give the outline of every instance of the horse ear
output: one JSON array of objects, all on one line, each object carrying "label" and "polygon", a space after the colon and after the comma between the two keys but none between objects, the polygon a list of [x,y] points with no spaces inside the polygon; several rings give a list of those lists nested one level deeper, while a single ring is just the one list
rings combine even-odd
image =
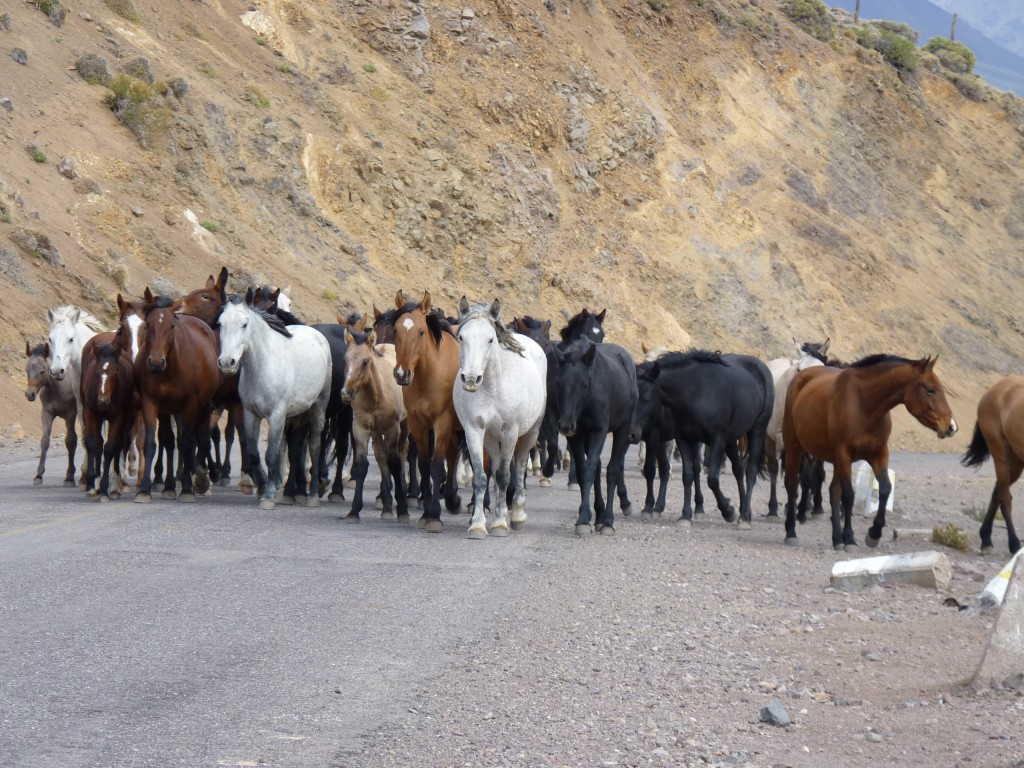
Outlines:
[{"label": "horse ear", "polygon": [[371,349],[375,347],[377,343],[377,335],[375,330],[371,328],[370,332],[368,334],[366,343]]},{"label": "horse ear", "polygon": [[251,285],[247,290],[245,298],[245,304],[250,307],[254,306],[255,295],[255,291]]},{"label": "horse ear", "polygon": [[648,364],[638,367],[637,375],[639,379],[652,382],[658,378],[660,374],[660,364],[655,360]]},{"label": "horse ear", "polygon": [[373,304],[373,311],[375,322],[380,319],[383,313],[377,308],[375,304]]},{"label": "horse ear", "polygon": [[226,266],[222,266],[222,268],[219,274],[216,285],[225,290],[228,283],[229,276],[229,272]]},{"label": "horse ear", "polygon": [[597,345],[593,344],[589,344],[581,359],[588,367],[592,365],[596,357],[597,349]]},{"label": "horse ear", "polygon": [[820,347],[820,351],[823,355],[827,354],[829,348],[830,342],[830,337],[827,337]]},{"label": "horse ear", "polygon": [[208,276],[205,287],[206,291],[212,291],[217,289],[217,284],[216,280],[212,274]]},{"label": "horse ear", "polygon": [[26,340],[25,346],[26,352],[26,356],[28,357],[32,357],[32,350],[30,345],[28,341]]},{"label": "horse ear", "polygon": [[496,323],[501,322],[499,321],[500,313],[500,301],[496,297],[490,306],[489,311],[492,320]]},{"label": "horse ear", "polygon": [[458,310],[460,315],[460,319],[470,312],[470,306],[467,298],[464,294],[460,299],[458,305]]},{"label": "horse ear", "polygon": [[641,346],[642,354],[646,356],[649,353],[650,349],[645,342],[641,342]]},{"label": "horse ear", "polygon": [[344,331],[344,340],[346,345],[350,347],[355,344],[355,339],[348,326],[343,325]]},{"label": "horse ear", "polygon": [[43,356],[48,359],[51,355],[50,347],[48,341],[43,344]]},{"label": "horse ear", "polygon": [[228,300],[225,284],[222,283],[219,287],[219,295],[220,303],[222,307],[226,305]]},{"label": "horse ear", "polygon": [[76,307],[71,319],[72,324],[78,324],[81,314],[81,308]]},{"label": "horse ear", "polygon": [[406,303],[403,292],[400,288],[396,293],[395,300],[396,309],[402,309]]},{"label": "horse ear", "polygon": [[421,304],[421,310],[424,314],[428,314],[430,311],[432,303],[431,297],[428,291],[425,290]]},{"label": "horse ear", "polygon": [[552,325],[551,320],[546,320],[541,324],[541,329],[546,337],[549,335],[550,331]]},{"label": "horse ear", "polygon": [[933,357],[928,358],[928,361],[926,369],[928,372],[933,370],[938,359],[938,353]]},{"label": "horse ear", "polygon": [[355,325],[356,330],[359,332],[364,332],[368,321],[368,316],[365,312],[360,319]]},{"label": "horse ear", "polygon": [[119,314],[123,314],[125,310],[127,303],[124,299],[120,291],[117,295],[117,305]]},{"label": "horse ear", "polygon": [[54,314],[52,309],[48,309],[47,312],[48,317],[48,321],[52,324],[54,319]]},{"label": "horse ear", "polygon": [[144,292],[144,301],[148,304],[152,304],[154,300],[154,296],[148,285]]},{"label": "horse ear", "polygon": [[606,315],[607,309],[605,308],[598,314],[596,316],[599,323],[602,325]]}]

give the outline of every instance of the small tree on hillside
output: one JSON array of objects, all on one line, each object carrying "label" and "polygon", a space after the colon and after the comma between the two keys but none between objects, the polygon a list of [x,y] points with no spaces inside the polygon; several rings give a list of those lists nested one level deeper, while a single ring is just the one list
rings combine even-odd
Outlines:
[{"label": "small tree on hillside", "polygon": [[970,74],[975,66],[976,58],[972,51],[961,43],[939,37],[935,37],[930,39],[923,49],[935,55],[946,69],[959,74]]},{"label": "small tree on hillside", "polygon": [[807,33],[820,40],[827,42],[833,39],[833,31],[832,18],[828,9],[821,0],[782,0],[781,5],[782,9],[791,20]]}]

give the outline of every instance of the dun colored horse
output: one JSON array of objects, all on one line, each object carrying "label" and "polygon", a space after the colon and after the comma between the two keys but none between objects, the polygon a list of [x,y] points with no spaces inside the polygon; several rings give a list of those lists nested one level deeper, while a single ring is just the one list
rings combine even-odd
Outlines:
[{"label": "dun colored horse", "polygon": [[40,457],[33,485],[42,485],[53,422],[58,416],[64,420],[66,428],[65,444],[68,454],[68,466],[64,482],[65,487],[74,487],[74,456],[77,445],[76,425],[78,406],[70,378],[58,381],[50,373],[50,350],[48,342],[32,348],[26,341],[26,399],[31,403],[38,396],[42,404],[40,451]]},{"label": "dun colored horse", "polygon": [[982,397],[978,404],[977,421],[972,440],[962,460],[964,466],[979,467],[990,455],[995,462],[996,482],[985,518],[980,529],[982,551],[993,549],[992,532],[996,511],[1000,510],[1006,523],[1009,551],[1015,554],[1022,546],[1012,523],[1012,500],[1011,487],[1019,478],[1024,470],[1024,376],[1009,376],[995,383]]},{"label": "dun colored horse", "polygon": [[[378,344],[375,330],[368,333],[353,332],[346,326],[345,380],[341,393],[344,402],[351,405],[354,417],[352,430],[354,443],[352,476],[356,484],[351,509],[345,520],[357,523],[363,506],[363,488],[368,468],[367,449],[369,440],[373,441],[375,455],[379,463],[386,458],[382,473],[381,495],[382,517],[392,518],[392,487],[400,523],[409,520],[402,466],[408,451],[408,425],[402,390],[392,375],[396,359],[393,344]],[[387,475],[391,476],[391,483],[387,483]]]},{"label": "dun colored horse", "polygon": [[[852,526],[854,494],[851,473],[852,462],[863,459],[870,464],[879,484],[879,508],[866,537],[867,546],[877,547],[885,524],[886,506],[891,490],[888,474],[888,440],[892,427],[891,410],[901,403],[924,426],[936,432],[940,438],[952,436],[958,429],[941,383],[934,371],[936,358],[915,360],[885,355],[873,355],[841,369],[826,366],[812,367],[798,373],[788,389],[783,421],[785,480],[787,495],[785,528],[787,544],[796,545],[796,506],[801,461],[806,453],[833,464],[833,479],[830,486],[833,530],[833,545],[835,549],[856,547]],[[840,525],[840,512],[845,520]]]},{"label": "dun colored horse", "polygon": [[459,345],[447,321],[432,309],[430,293],[425,291],[421,303],[408,302],[400,289],[395,298],[396,307],[380,317],[377,323],[393,326],[395,334],[396,362],[394,378],[402,387],[411,436],[417,446],[423,498],[423,513],[421,524],[428,532],[440,533],[443,528],[440,512],[440,497],[443,493],[447,510],[456,514],[462,509],[456,479],[461,426],[453,404],[452,392],[459,368]]}]

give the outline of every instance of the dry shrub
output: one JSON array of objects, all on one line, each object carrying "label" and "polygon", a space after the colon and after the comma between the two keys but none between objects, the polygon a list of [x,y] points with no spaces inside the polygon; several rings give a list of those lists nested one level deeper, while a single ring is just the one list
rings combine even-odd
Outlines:
[{"label": "dry shrub", "polygon": [[106,99],[107,103],[123,125],[135,134],[142,146],[147,147],[154,140],[165,132],[171,119],[171,111],[161,100],[152,86],[142,81],[134,79],[126,75],[119,75],[111,81],[108,87],[110,91]]},{"label": "dry shrub", "polygon": [[951,523],[943,525],[937,526],[933,529],[932,536],[932,541],[943,546],[961,551],[966,551],[969,546],[969,540],[965,531],[956,525]]}]

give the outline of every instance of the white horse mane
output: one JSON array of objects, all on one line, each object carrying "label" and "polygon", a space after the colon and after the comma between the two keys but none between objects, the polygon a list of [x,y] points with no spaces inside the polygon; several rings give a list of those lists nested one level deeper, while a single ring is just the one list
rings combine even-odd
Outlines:
[{"label": "white horse mane", "polygon": [[104,324],[98,319],[86,310],[74,305],[64,305],[51,310],[52,318],[51,326],[61,322],[71,322],[73,316],[75,312],[79,312],[78,322],[84,324],[91,329],[100,332],[106,330]]}]

